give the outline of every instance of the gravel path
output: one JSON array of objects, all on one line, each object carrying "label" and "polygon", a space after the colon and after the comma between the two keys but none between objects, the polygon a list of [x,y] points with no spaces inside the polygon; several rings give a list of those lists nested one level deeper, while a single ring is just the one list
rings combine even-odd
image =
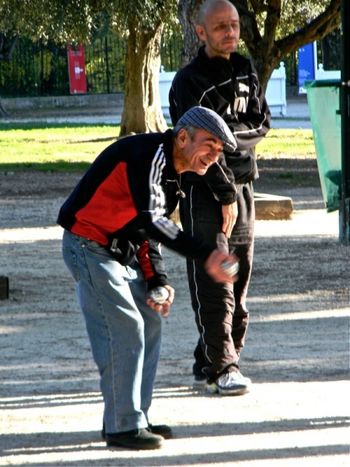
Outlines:
[{"label": "gravel path", "polygon": [[176,300],[170,317],[164,321],[164,338],[152,412],[152,423],[168,423],[174,428],[175,438],[167,441],[161,450],[154,452],[107,450],[100,438],[102,407],[97,375],[71,281],[61,258],[60,247],[61,229],[54,224],[58,208],[80,174],[0,173],[0,274],[10,277],[10,298],[0,302],[0,465],[65,466],[167,466],[179,465],[198,466],[208,465],[250,467],[305,467],[335,467],[349,465],[349,354],[350,278],[349,249],[338,242],[338,215],[325,213],[318,184],[313,182],[315,165],[306,166],[298,185],[278,178],[278,167],[271,171],[263,165],[258,186],[262,191],[292,196],[296,211],[291,221],[257,221],[256,260],[248,303],[251,314],[251,323],[241,363],[242,372],[253,379],[253,390],[243,397],[217,397],[195,392],[191,386],[192,352],[197,336],[190,307],[183,259],[166,250],[168,269],[176,290]]}]

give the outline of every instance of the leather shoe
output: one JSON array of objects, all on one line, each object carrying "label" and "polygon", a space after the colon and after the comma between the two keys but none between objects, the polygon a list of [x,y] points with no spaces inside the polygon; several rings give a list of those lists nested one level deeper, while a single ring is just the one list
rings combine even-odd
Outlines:
[{"label": "leather shoe", "polygon": [[164,439],[160,436],[152,433],[144,428],[133,430],[124,432],[108,434],[105,434],[106,443],[108,447],[122,447],[132,449],[146,450],[147,449],[159,449],[162,445]]},{"label": "leather shoe", "polygon": [[[149,424],[147,428],[145,428],[145,429],[154,434],[162,436],[165,439],[169,439],[173,437],[172,429],[168,425],[162,424],[164,425],[157,425]],[[105,427],[104,422],[103,425],[101,432],[101,436],[104,441],[106,438]]]},{"label": "leather shoe", "polygon": [[169,439],[173,437],[172,429],[167,425],[164,424],[160,425],[155,425],[149,424],[147,430],[154,434],[160,435],[161,436],[165,439]]}]

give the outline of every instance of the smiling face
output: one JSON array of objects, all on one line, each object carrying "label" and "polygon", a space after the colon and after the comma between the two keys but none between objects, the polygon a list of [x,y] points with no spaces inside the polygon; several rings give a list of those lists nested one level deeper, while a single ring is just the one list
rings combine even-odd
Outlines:
[{"label": "smiling face", "polygon": [[178,133],[175,140],[174,165],[178,173],[189,171],[195,172],[199,175],[204,175],[212,164],[218,161],[219,157],[223,150],[223,145],[222,141],[207,131],[200,129],[196,129],[193,131],[183,128]]},{"label": "smiling face", "polygon": [[204,42],[206,54],[211,58],[217,56],[228,59],[231,53],[235,52],[237,48],[240,36],[240,31],[239,16],[235,7],[231,4],[225,1],[218,1],[216,2],[208,2],[208,6],[203,12],[200,18],[200,24],[196,24],[196,31],[200,40]]}]

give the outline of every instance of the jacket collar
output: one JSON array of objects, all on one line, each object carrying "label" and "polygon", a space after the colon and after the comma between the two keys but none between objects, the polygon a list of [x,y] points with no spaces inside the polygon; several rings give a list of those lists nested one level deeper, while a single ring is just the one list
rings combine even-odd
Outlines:
[{"label": "jacket collar", "polygon": [[169,129],[164,132],[163,137],[163,148],[167,163],[167,176],[170,178],[178,178],[178,175],[174,167],[173,160],[173,151],[174,133],[172,129]]}]

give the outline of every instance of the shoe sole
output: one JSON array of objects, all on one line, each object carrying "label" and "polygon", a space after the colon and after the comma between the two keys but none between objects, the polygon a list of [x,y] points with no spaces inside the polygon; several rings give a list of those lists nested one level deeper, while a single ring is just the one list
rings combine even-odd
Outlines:
[{"label": "shoe sole", "polygon": [[233,390],[232,389],[230,390],[218,388],[218,393],[223,396],[236,396],[243,395],[249,392],[249,388],[245,387],[243,388],[241,388]]},{"label": "shoe sole", "polygon": [[[172,430],[164,431],[160,430],[155,427],[150,428],[149,426],[147,429],[147,430],[156,435],[160,436],[165,439],[169,439],[173,438],[173,434]],[[104,427],[101,431],[101,436],[102,440],[106,441],[106,435],[104,429]]]},{"label": "shoe sole", "polygon": [[115,449],[122,448],[132,450],[153,450],[160,449],[162,446],[162,444],[156,445],[157,446],[152,445],[152,446],[147,445],[139,446],[132,445],[119,443],[118,444],[114,443],[112,444],[107,444],[107,447],[110,449]]},{"label": "shoe sole", "polygon": [[145,443],[145,444],[140,443],[138,446],[137,443],[130,442],[124,442],[121,440],[119,441],[112,441],[106,442],[107,447],[111,449],[118,448],[123,448],[135,450],[153,450],[161,448],[163,445],[163,440],[159,440],[157,443],[149,444]]},{"label": "shoe sole", "polygon": [[214,383],[206,386],[206,392],[210,394],[218,394],[224,396],[237,396],[246,394],[250,390],[249,387],[241,387],[234,389],[224,389],[219,387]]}]

